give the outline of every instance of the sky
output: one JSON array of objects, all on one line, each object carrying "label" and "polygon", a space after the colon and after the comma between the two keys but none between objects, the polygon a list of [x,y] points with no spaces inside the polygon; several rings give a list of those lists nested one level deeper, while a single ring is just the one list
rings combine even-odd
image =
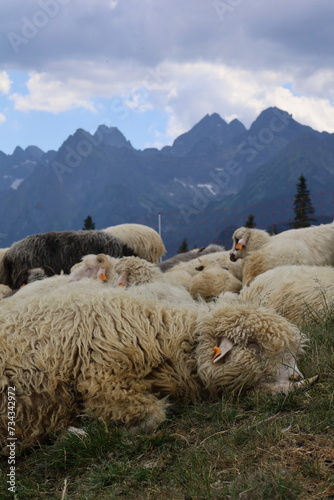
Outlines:
[{"label": "sky", "polygon": [[38,145],[43,151],[57,150],[70,134],[81,128],[93,134],[100,124],[117,127],[137,150],[171,144],[175,138],[188,130],[207,114],[217,113],[228,122],[237,118],[248,128],[264,108],[275,106],[292,114],[294,119],[319,131],[334,132],[334,0],[54,0],[14,0],[0,3],[0,151],[11,155],[16,146]]}]

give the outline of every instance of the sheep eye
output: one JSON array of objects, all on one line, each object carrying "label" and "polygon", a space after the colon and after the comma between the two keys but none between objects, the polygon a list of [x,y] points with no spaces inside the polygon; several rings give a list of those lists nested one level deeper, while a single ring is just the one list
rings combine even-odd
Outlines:
[{"label": "sheep eye", "polygon": [[199,266],[195,268],[195,270],[200,271],[202,271],[204,268],[203,264],[202,266]]}]

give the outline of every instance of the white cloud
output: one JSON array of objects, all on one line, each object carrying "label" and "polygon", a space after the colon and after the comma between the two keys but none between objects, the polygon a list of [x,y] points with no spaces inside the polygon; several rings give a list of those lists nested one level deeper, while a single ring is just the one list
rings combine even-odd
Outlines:
[{"label": "white cloud", "polygon": [[0,71],[0,92],[6,94],[10,91],[11,85],[12,83],[7,72],[5,71]]},{"label": "white cloud", "polygon": [[76,108],[83,108],[95,111],[94,105],[89,100],[82,89],[77,89],[73,82],[65,83],[59,80],[55,80],[49,75],[45,73],[33,73],[26,84],[29,93],[25,95],[14,93],[10,95],[10,99],[14,101],[15,109],[21,111],[28,111],[32,110],[43,111],[58,113]]},{"label": "white cloud", "polygon": [[6,116],[2,113],[0,113],[0,123],[2,123],[6,121]]},{"label": "white cloud", "polygon": [[[170,63],[163,65],[163,71],[168,77],[162,86],[164,90],[150,96],[151,101],[157,106],[163,107],[169,118],[164,138],[166,143],[170,142],[176,137],[188,130],[206,114],[217,112],[227,121],[237,118],[248,128],[261,111],[271,106],[276,106],[292,114],[295,120],[312,127],[316,130],[334,132],[334,102],[321,94],[319,86],[310,95],[296,95],[291,89],[285,88],[286,81],[295,80],[295,86],[305,84],[303,77],[296,70],[276,71],[254,71],[235,68],[220,64],[198,63],[181,65],[183,64]],[[331,76],[326,73],[327,79],[314,76],[308,83],[309,88],[313,82],[323,81],[330,88]],[[161,143],[162,137],[160,133],[159,142]],[[325,96],[329,95],[324,91]]]}]

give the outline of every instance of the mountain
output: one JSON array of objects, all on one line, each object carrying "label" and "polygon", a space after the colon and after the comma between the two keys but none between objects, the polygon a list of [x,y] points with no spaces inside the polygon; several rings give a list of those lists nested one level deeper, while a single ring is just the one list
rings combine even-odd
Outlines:
[{"label": "mountain", "polygon": [[192,150],[195,145],[204,140],[208,141],[219,146],[225,145],[231,142],[235,138],[239,136],[246,131],[244,125],[239,121],[235,119],[228,125],[216,112],[211,115],[207,115],[189,131],[176,138],[172,146],[163,148],[163,153],[168,153],[174,156],[185,156]]},{"label": "mountain", "polygon": [[15,190],[25,178],[31,174],[34,169],[36,164],[40,161],[44,154],[38,147],[30,146],[24,150],[17,146],[12,155],[6,155],[0,151],[0,167],[1,171],[0,180],[0,191],[5,190],[10,188]]},{"label": "mountain", "polygon": [[29,234],[57,230],[81,229],[85,218],[90,214],[98,229],[125,222],[139,222],[158,229],[158,219],[162,224],[162,235],[168,250],[168,257],[176,252],[185,237],[190,248],[214,241],[230,246],[230,237],[234,228],[244,223],[250,213],[254,214],[257,227],[266,228],[273,225],[284,229],[293,216],[292,203],[299,175],[305,175],[319,222],[333,219],[334,163],[334,134],[316,131],[295,121],[289,113],[273,107],[263,111],[247,130],[238,119],[227,123],[216,113],[204,117],[189,131],[175,139],[174,143],[160,150],[152,148],[137,151],[117,128],[101,125],[93,135],[80,128],[65,140],[58,151],[44,152],[32,145],[24,150],[18,146],[11,156],[0,152],[0,246],[5,247]]}]

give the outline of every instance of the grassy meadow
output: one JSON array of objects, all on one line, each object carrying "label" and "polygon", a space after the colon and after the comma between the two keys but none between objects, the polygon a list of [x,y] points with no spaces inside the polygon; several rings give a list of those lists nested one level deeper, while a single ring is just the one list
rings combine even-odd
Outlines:
[{"label": "grassy meadow", "polygon": [[[167,421],[154,433],[131,434],[125,427],[112,425],[108,430],[100,422],[89,419],[83,421],[88,437],[66,434],[24,453],[16,460],[16,499],[53,499],[104,500],[108,499],[145,500],[191,500],[204,499],[259,500],[263,499],[310,500],[334,498],[334,314],[303,329],[310,337],[309,347],[298,365],[307,378],[319,373],[319,380],[315,385],[288,394],[266,395],[256,392],[228,396],[224,400],[211,403],[205,402],[190,406],[174,405],[170,407]],[[13,499],[15,495],[7,490],[8,458],[1,458],[0,499]]]}]

